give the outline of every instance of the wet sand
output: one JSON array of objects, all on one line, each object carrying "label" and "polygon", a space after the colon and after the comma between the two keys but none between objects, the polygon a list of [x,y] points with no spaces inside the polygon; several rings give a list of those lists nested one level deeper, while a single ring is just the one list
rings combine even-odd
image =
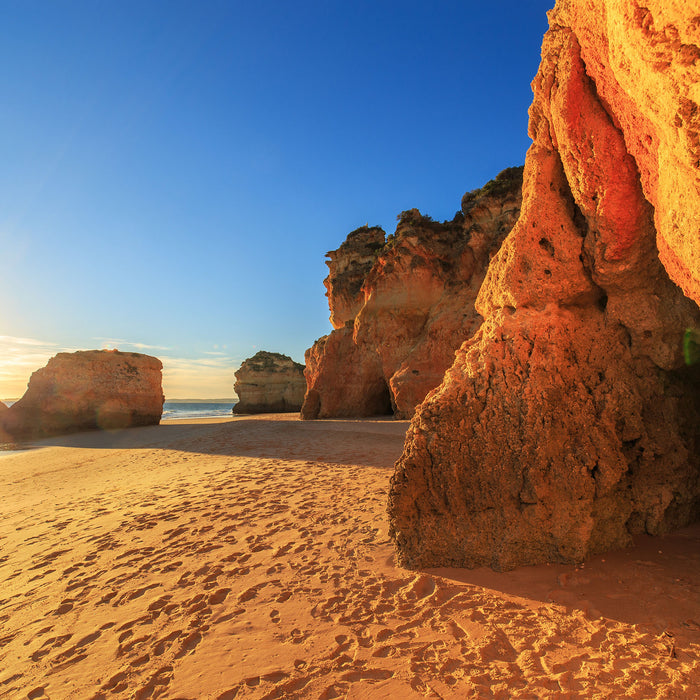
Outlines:
[{"label": "wet sand", "polygon": [[233,698],[639,698],[700,697],[700,526],[662,538],[638,538],[635,548],[598,557],[578,567],[559,565],[528,567],[502,574],[483,569],[412,572],[397,567],[387,532],[386,497],[394,460],[400,455],[407,423],[379,420],[303,422],[289,415],[168,422],[156,427],[44,440],[36,450],[0,453],[0,698],[179,698],[227,700]]}]

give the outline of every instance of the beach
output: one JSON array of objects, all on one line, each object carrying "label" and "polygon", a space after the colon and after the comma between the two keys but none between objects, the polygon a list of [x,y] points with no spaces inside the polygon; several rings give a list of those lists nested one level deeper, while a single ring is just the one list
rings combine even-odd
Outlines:
[{"label": "beach", "polygon": [[166,698],[170,699],[295,698],[687,698],[700,696],[700,525],[659,538],[637,537],[634,547],[596,557],[579,566],[551,564],[498,573],[485,569],[404,570],[396,565],[386,517],[387,494],[394,463],[401,453],[408,421],[362,420],[300,421],[295,413],[162,422],[161,426],[60,437],[39,442],[34,449],[0,453],[2,526],[0,532],[0,698]]}]

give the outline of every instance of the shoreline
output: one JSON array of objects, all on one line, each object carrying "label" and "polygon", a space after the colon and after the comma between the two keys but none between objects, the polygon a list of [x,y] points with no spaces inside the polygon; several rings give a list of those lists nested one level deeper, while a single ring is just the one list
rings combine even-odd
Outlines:
[{"label": "shoreline", "polygon": [[593,558],[581,565],[541,565],[499,574],[487,569],[406,570],[396,566],[386,518],[386,497],[395,459],[401,454],[407,420],[300,421],[296,413],[207,419],[184,419],[112,433],[86,433],[39,441],[32,448],[0,459],[5,514],[0,535],[0,619],[4,633],[0,657],[0,697],[62,697],[317,698],[577,697],[601,698],[629,694],[645,697],[692,696],[700,691],[700,523],[662,538],[636,538],[634,547]]}]

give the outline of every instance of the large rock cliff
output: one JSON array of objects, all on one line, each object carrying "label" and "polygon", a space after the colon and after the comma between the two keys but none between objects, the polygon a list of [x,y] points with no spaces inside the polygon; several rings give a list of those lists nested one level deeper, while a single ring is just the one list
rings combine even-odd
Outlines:
[{"label": "large rock cliff", "polygon": [[24,396],[1,414],[0,427],[15,441],[95,429],[110,429],[159,424],[164,398],[162,390],[162,363],[157,358],[137,353],[95,350],[56,354],[45,367],[33,373]]},{"label": "large rock cliff", "polygon": [[259,350],[253,357],[246,359],[235,373],[236,381],[233,388],[240,400],[233,408],[233,414],[246,414],[288,412],[299,411],[303,402],[306,385],[303,373],[304,366],[295,362],[286,355]]},{"label": "large rock cliff", "polygon": [[334,331],[318,341],[306,354],[307,393],[302,418],[375,415],[393,412],[397,418],[409,418],[430,390],[437,386],[453,361],[456,348],[475,331],[481,321],[473,305],[490,259],[517,219],[521,198],[522,168],[510,168],[480,190],[465,194],[461,210],[452,221],[437,223],[415,209],[401,213],[395,233],[384,242],[382,229],[364,227],[351,233],[338,250],[328,253],[330,274],[325,281]]},{"label": "large rock cliff", "polygon": [[628,0],[560,0],[550,15],[530,115],[531,146],[526,159],[521,217],[492,263],[475,305],[486,320],[475,336],[460,349],[441,386],[418,409],[390,486],[389,517],[400,561],[406,566],[489,566],[500,569],[546,561],[579,562],[592,553],[626,545],[634,533],[660,534],[700,516],[700,377],[696,368],[684,366],[681,346],[685,328],[700,325],[698,302],[700,206],[698,128],[700,20],[683,3],[654,1],[641,6]]}]

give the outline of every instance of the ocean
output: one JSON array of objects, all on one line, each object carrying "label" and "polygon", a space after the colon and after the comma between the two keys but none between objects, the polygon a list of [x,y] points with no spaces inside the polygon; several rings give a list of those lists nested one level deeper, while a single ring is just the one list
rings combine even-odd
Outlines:
[{"label": "ocean", "polygon": [[[189,419],[215,417],[228,417],[232,415],[232,409],[237,401],[219,402],[170,402],[166,400],[163,407],[162,420],[177,419]],[[4,402],[8,407],[15,403],[15,400],[5,400]]]},{"label": "ocean", "polygon": [[232,409],[236,402],[207,402],[209,403],[197,402],[190,403],[182,402],[170,402],[166,400],[163,407],[162,420],[206,418],[213,417],[232,417]]}]

